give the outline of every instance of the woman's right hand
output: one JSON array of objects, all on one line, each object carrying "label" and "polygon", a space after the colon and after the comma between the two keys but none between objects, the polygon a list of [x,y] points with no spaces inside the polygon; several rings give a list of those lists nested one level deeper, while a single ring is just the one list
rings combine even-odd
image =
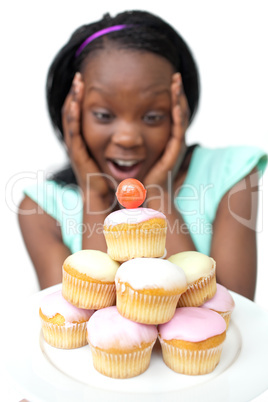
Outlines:
[{"label": "woman's right hand", "polygon": [[[78,183],[84,195],[90,193],[98,196],[103,199],[109,195],[109,188],[105,177],[101,175],[101,173],[96,163],[89,153],[85,142],[81,133],[81,116],[82,104],[84,93],[84,83],[82,79],[81,73],[77,72],[74,77],[71,89],[66,98],[62,110],[62,119],[64,138],[71,164]],[[88,188],[89,182],[90,177],[90,189]]]}]

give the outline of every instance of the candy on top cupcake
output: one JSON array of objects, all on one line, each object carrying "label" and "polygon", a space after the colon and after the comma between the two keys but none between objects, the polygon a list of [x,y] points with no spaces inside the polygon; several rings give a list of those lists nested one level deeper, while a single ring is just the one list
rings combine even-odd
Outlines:
[{"label": "candy on top cupcake", "polygon": [[145,198],[146,192],[142,184],[137,179],[127,179],[118,185],[117,195],[119,203],[127,208],[110,213],[104,221],[104,234],[108,249],[108,254],[115,260],[121,262],[140,257],[162,257],[165,253],[165,243],[166,239],[167,223],[165,215],[152,209],[139,207],[143,202]]}]

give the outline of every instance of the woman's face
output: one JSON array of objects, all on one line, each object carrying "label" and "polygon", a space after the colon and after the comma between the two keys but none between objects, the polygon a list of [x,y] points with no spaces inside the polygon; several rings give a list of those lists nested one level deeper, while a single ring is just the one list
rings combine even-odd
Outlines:
[{"label": "woman's face", "polygon": [[85,85],[84,99],[82,106],[82,132],[86,143],[101,172],[113,177],[118,182],[129,177],[137,178],[142,181],[161,155],[171,134],[171,95],[170,88],[172,76],[175,71],[171,64],[165,59],[152,53],[113,48],[102,50],[92,57],[83,69],[82,74]]}]

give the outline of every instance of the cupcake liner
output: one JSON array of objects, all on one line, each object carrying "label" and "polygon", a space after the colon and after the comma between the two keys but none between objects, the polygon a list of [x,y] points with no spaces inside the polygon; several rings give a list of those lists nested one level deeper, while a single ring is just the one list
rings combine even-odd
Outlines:
[{"label": "cupcake liner", "polygon": [[208,300],[212,298],[215,294],[217,289],[216,285],[216,281],[215,268],[214,268],[209,276],[202,278],[197,282],[190,285],[186,291],[181,296],[178,303],[178,307],[196,307],[201,306]]},{"label": "cupcake liner", "polygon": [[213,348],[208,349],[204,350],[191,350],[179,348],[175,346],[169,344],[160,338],[160,343],[161,343],[163,359],[166,365],[171,369],[176,372],[181,374],[194,375],[200,375],[209,373],[213,371],[217,365],[219,363],[223,346],[223,343]]},{"label": "cupcake liner", "polygon": [[121,231],[110,231],[104,230],[104,233],[108,249],[108,253],[112,259],[122,262],[133,258],[144,257],[162,257],[165,252],[165,245],[167,228],[154,228],[150,229],[137,229]]},{"label": "cupcake liner", "polygon": [[180,295],[174,295],[166,296],[144,294],[134,290],[124,284],[117,283],[117,296],[116,303],[119,313],[130,320],[145,324],[153,324],[155,325],[169,321],[175,313],[178,301]]},{"label": "cupcake liner", "polygon": [[42,328],[43,335],[46,342],[50,345],[57,348],[66,349],[71,349],[78,348],[84,346],[88,343],[87,338],[87,330],[86,326],[87,322],[78,323],[72,324],[67,325],[69,326],[60,326],[56,324],[50,323],[46,321],[41,318]]},{"label": "cupcake liner", "polygon": [[62,294],[64,298],[72,304],[79,308],[92,309],[98,309],[110,306],[115,304],[116,294],[115,283],[110,284],[84,281],[73,276],[69,274],[63,269],[62,282]]},{"label": "cupcake liner", "polygon": [[218,312],[217,310],[217,313],[221,315],[224,319],[226,323],[226,330],[228,329],[231,317],[232,311],[222,312]]},{"label": "cupcake liner", "polygon": [[132,352],[126,353],[110,353],[106,351],[96,348],[89,343],[91,349],[93,361],[94,368],[100,373],[109,377],[116,378],[130,378],[138,375],[143,373],[149,367],[151,356],[153,346],[155,342],[154,342],[144,349],[138,349]]}]

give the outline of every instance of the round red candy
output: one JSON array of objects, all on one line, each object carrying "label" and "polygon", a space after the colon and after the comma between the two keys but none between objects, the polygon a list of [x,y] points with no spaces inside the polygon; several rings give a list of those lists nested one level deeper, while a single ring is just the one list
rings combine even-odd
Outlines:
[{"label": "round red candy", "polygon": [[119,203],[126,208],[130,209],[131,208],[136,208],[140,206],[144,201],[146,196],[146,190],[143,185],[139,180],[131,178],[129,178],[124,180],[118,185],[116,193],[117,198]]}]

